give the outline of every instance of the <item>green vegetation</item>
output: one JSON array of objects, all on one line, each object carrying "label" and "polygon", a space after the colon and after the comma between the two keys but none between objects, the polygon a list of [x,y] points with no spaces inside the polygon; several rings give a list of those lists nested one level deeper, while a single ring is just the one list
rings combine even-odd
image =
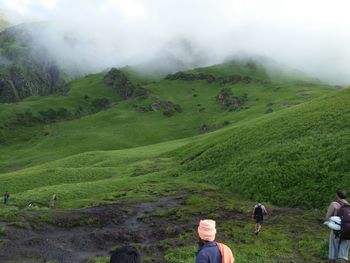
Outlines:
[{"label": "green vegetation", "polygon": [[[163,218],[180,225],[191,224],[175,234],[169,228],[167,237],[159,242],[168,263],[193,262],[196,243],[195,225],[200,218],[209,217],[218,221],[218,238],[233,248],[237,262],[319,262],[323,259],[327,232],[320,224],[323,214],[318,210],[281,209],[272,205],[323,209],[333,197],[334,188],[346,185],[350,176],[348,151],[350,146],[350,90],[337,91],[332,87],[309,80],[301,86],[292,81],[281,81],[269,76],[261,65],[252,63],[242,64],[233,62],[171,75],[162,80],[151,76],[145,78],[129,68],[91,75],[69,83],[66,96],[29,97],[15,104],[0,104],[0,192],[9,191],[11,195],[10,206],[0,209],[0,215],[4,220],[17,222],[28,209],[26,205],[29,200],[34,202],[36,214],[29,220],[52,222],[52,212],[47,208],[52,193],[58,193],[58,210],[82,208],[117,202],[130,205],[166,197],[183,196],[184,202],[179,207],[167,209],[148,215]],[[274,211],[260,238],[252,234],[254,224],[250,220],[251,207],[257,199],[267,200]],[[96,258],[95,262],[106,262],[106,257]],[[141,94],[134,90],[146,91]]]},{"label": "green vegetation", "polygon": [[[235,192],[239,192],[249,198],[268,200],[280,205],[313,207],[315,203],[325,206],[328,203],[336,188],[346,185],[350,175],[348,154],[350,142],[350,125],[349,118],[350,90],[344,90],[332,95],[314,100],[244,124],[232,128],[194,143],[185,149],[191,148],[191,152],[186,154],[186,166],[193,171],[199,171],[197,177],[208,182],[220,185]],[[215,138],[216,142],[211,141],[210,137]]]},{"label": "green vegetation", "polygon": [[126,75],[126,74],[122,72],[122,71],[115,68],[112,68],[105,76],[104,78],[105,82],[113,88],[120,97],[124,99],[128,99],[134,97],[143,97],[147,95],[147,90],[143,88],[138,84],[133,84]]},{"label": "green vegetation", "polygon": [[53,61],[49,54],[40,48],[33,48],[33,38],[29,32],[39,26],[34,24],[28,25],[20,25],[8,28],[2,31],[6,25],[0,18],[0,55],[1,59],[0,72],[0,103],[9,102],[16,102],[20,101],[24,98],[31,96],[42,96],[52,94],[59,94],[64,95],[68,92],[65,82],[68,78],[58,66]]},{"label": "green vegetation", "polygon": [[240,97],[233,96],[232,90],[228,88],[222,88],[219,93],[216,97],[216,100],[223,110],[233,111],[237,111],[241,109],[247,100],[247,94],[244,94]]},{"label": "green vegetation", "polygon": [[2,13],[1,11],[0,14],[0,31],[2,31],[8,27],[9,27],[10,24],[6,19]]},{"label": "green vegetation", "polygon": [[[121,100],[112,88],[104,83],[104,74],[95,74],[74,82],[69,85],[70,90],[67,96],[31,97],[17,104],[0,104],[0,119],[3,127],[1,131],[3,144],[0,150],[0,166],[4,172],[32,165],[88,151],[121,149],[146,145],[197,135],[203,125],[210,126],[229,122],[233,125],[248,121],[265,114],[267,107],[271,107],[275,112],[312,99],[333,91],[325,86],[302,88],[286,83],[274,83],[267,85],[256,82],[248,84],[242,83],[225,86],[231,89],[235,96],[240,97],[247,93],[247,99],[243,110],[235,112],[222,112],[215,99],[221,88],[221,84],[202,81],[195,81],[165,80],[158,82],[152,82],[142,86],[150,92],[149,98],[134,98],[126,100]],[[17,114],[21,115],[30,110],[35,117],[41,112],[60,109],[64,108],[68,110],[72,120],[46,125],[37,125],[33,127],[21,127],[17,125],[10,125],[18,118]],[[154,110],[140,113],[135,111],[134,107],[149,107],[162,101],[169,101],[172,106],[158,112]],[[99,98],[108,98],[112,106],[107,110],[94,114],[96,106],[91,106],[93,100]],[[213,74],[217,73],[217,68],[205,69]],[[129,79],[138,79],[133,74]],[[166,119],[162,114],[172,116]],[[237,65],[231,70],[236,70]]]}]

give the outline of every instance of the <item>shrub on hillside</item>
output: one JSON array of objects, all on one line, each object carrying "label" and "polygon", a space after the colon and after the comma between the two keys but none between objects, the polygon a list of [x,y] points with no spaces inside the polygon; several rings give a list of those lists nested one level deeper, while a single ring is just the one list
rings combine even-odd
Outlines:
[{"label": "shrub on hillside", "polygon": [[248,84],[252,82],[253,81],[252,77],[248,76],[244,76],[246,77],[243,77],[242,81],[246,84]]},{"label": "shrub on hillside", "polygon": [[265,112],[265,114],[268,114],[273,112],[273,108],[272,107],[268,107]]},{"label": "shrub on hillside", "polygon": [[224,127],[225,126],[229,125],[231,123],[228,121],[224,121],[223,123],[217,124],[204,124],[200,125],[200,127],[198,129],[198,133],[201,134],[211,132],[219,129]]},{"label": "shrub on hillside", "polygon": [[208,74],[202,73],[194,74],[196,73],[191,73],[181,72],[181,71],[173,74],[169,74],[164,78],[167,80],[179,80],[190,81],[201,80],[205,80],[209,83],[216,81],[216,80],[215,76]]},{"label": "shrub on hillside", "polygon": [[133,105],[133,109],[138,112],[148,112],[152,111],[152,107],[149,105]]},{"label": "shrub on hillside", "polygon": [[110,107],[111,106],[111,102],[106,98],[96,98],[98,99],[94,99],[91,103],[91,105],[93,112],[98,112],[106,109]]},{"label": "shrub on hillside", "polygon": [[173,107],[176,112],[181,113],[182,111],[182,109],[180,105],[178,104],[174,104]]},{"label": "shrub on hillside", "polygon": [[64,120],[68,120],[72,118],[72,114],[66,108],[62,107],[61,108],[55,109],[50,108],[50,109],[43,111],[39,111],[39,115],[38,118],[40,122],[49,123],[51,123]]},{"label": "shrub on hillside", "polygon": [[17,125],[28,126],[32,126],[36,124],[39,120],[37,117],[35,117],[30,109],[26,109],[23,113],[18,113],[16,114],[16,118],[13,124]]},{"label": "shrub on hillside", "polygon": [[239,74],[234,74],[230,76],[221,77],[217,79],[218,81],[221,85],[231,84],[235,84],[240,83],[248,84],[254,81],[261,84],[265,83],[265,81],[263,80],[255,80],[250,76],[242,76]]},{"label": "shrub on hillside", "polygon": [[176,113],[181,113],[182,111],[182,109],[180,105],[179,104],[175,104],[170,101],[161,101],[161,109],[163,109],[163,115],[169,117],[173,116]]},{"label": "shrub on hillside", "polygon": [[163,111],[163,115],[167,117],[172,117],[170,116],[174,115],[175,111],[172,109],[168,109]]},{"label": "shrub on hillside", "polygon": [[223,77],[220,79],[220,83],[223,84],[235,84],[241,81],[242,81],[242,76],[238,74],[234,74],[234,75]]},{"label": "shrub on hillside", "polygon": [[113,68],[105,75],[104,80],[108,85],[112,86],[113,90],[115,90],[118,95],[124,99],[128,99],[132,97],[136,97],[145,96],[148,94],[147,90],[143,88],[139,85],[134,85],[122,71],[118,69],[114,68]]},{"label": "shrub on hillside", "polygon": [[235,111],[237,111],[241,109],[243,105],[247,102],[247,94],[245,94],[241,96],[234,96],[231,89],[229,88],[222,88],[219,93],[215,98],[217,102],[220,106],[222,110]]},{"label": "shrub on hillside", "polygon": [[181,106],[170,101],[165,101],[157,100],[151,104],[151,107],[153,111],[163,111],[163,115],[169,117],[173,115],[177,112],[177,113],[181,113],[182,111],[182,110]]},{"label": "shrub on hillside", "polygon": [[6,138],[5,134],[3,130],[4,130],[4,127],[0,126],[0,144],[1,144],[5,143],[6,139],[4,138]]}]

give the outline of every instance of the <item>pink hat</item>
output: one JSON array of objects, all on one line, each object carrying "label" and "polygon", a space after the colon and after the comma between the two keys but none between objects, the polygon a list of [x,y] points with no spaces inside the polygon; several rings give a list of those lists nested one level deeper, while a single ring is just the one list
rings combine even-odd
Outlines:
[{"label": "pink hat", "polygon": [[216,230],[216,222],[213,220],[208,219],[204,220],[201,220],[198,227],[198,232],[199,236],[202,240],[209,241],[213,241],[215,240]]}]

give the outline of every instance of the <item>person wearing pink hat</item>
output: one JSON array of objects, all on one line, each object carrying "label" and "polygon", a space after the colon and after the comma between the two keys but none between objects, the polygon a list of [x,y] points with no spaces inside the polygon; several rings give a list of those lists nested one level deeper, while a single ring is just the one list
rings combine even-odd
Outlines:
[{"label": "person wearing pink hat", "polygon": [[205,220],[201,220],[198,227],[199,243],[198,241],[199,248],[196,254],[196,263],[234,263],[234,260],[232,252],[229,247],[221,243],[215,242],[216,230],[216,222],[213,220],[207,219]]}]

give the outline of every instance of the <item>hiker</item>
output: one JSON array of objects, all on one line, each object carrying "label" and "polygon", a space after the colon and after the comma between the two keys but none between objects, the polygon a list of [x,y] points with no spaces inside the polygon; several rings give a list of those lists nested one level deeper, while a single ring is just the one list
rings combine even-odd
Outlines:
[{"label": "hiker", "polygon": [[129,246],[125,246],[115,250],[111,256],[110,261],[110,263],[141,263],[141,258],[139,253],[137,249],[133,247]]},{"label": "hiker", "polygon": [[10,196],[8,192],[5,192],[4,194],[4,198],[3,199],[4,205],[7,205],[9,201]]},{"label": "hiker", "polygon": [[[348,255],[350,244],[350,238],[342,235],[339,235],[340,231],[345,232],[343,228],[343,224],[341,224],[341,230],[337,231],[331,230],[329,238],[329,263],[335,263],[338,258],[341,263],[346,263],[348,260]],[[346,222],[350,220],[349,211],[350,211],[350,207],[346,199],[347,194],[344,190],[338,189],[336,192],[336,201],[332,202],[329,206],[327,211],[326,218],[328,219],[333,216],[337,216],[341,217],[342,221]],[[343,213],[346,209],[347,213]],[[350,227],[347,231],[350,232]]]},{"label": "hiker", "polygon": [[254,218],[256,222],[255,229],[255,234],[258,235],[261,230],[261,227],[263,223],[265,214],[267,217],[268,215],[268,213],[264,205],[260,202],[259,201],[257,205],[255,205],[253,212],[253,220]]},{"label": "hiker", "polygon": [[231,249],[226,245],[221,243],[215,242],[216,228],[216,222],[207,218],[206,220],[201,220],[198,227],[199,243],[198,241],[199,248],[196,254],[196,263],[234,263],[234,258]]},{"label": "hiker", "polygon": [[51,198],[50,206],[53,208],[55,207],[57,200],[57,196],[54,192]]}]

